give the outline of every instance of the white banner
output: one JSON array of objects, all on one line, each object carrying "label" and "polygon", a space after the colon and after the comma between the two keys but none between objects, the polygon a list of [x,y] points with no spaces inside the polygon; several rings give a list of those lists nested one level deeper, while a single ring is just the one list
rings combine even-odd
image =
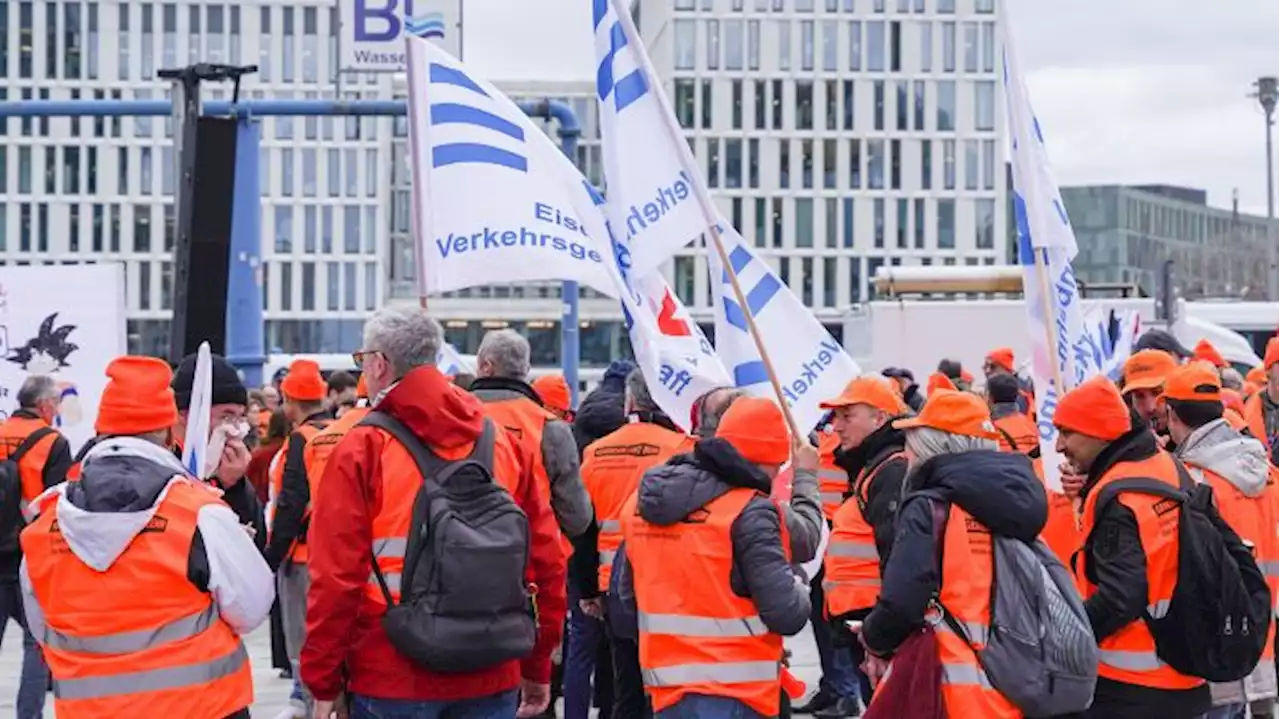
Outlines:
[{"label": "white banner", "polygon": [[187,427],[182,449],[182,462],[192,476],[202,478],[210,476],[205,470],[209,458],[212,409],[213,382],[212,377],[212,358],[210,344],[206,341],[201,343],[198,349],[193,379],[191,401],[189,406]]},{"label": "white banner", "polygon": [[1085,335],[1089,342],[1089,348],[1094,356],[1093,364],[1099,367],[1101,372],[1113,380],[1119,380],[1123,374],[1123,367],[1125,362],[1133,352],[1133,348],[1141,333],[1141,317],[1137,311],[1114,311],[1098,305],[1086,307],[1084,319]]},{"label": "white banner", "polygon": [[[789,407],[800,429],[807,432],[814,428],[826,412],[819,407],[820,402],[839,395],[847,383],[860,374],[858,365],[795,295],[727,222],[721,218],[721,239],[757,328],[766,347]],[[707,251],[714,301],[716,350],[732,373],[735,385],[761,397],[772,399],[776,396],[731,285],[714,246],[708,246]]]},{"label": "white banner", "polygon": [[465,373],[474,375],[475,367],[462,356],[452,344],[445,343],[441,348],[437,356],[436,368],[443,374],[449,376],[454,376]]},{"label": "white banner", "polygon": [[[711,344],[659,272],[654,271],[643,277],[634,277],[626,260],[626,248],[603,215],[597,213],[613,248],[611,269],[622,294],[621,304],[637,364],[642,370],[651,396],[672,421],[687,431],[691,429],[693,404],[700,396],[713,389],[732,385],[731,379]],[[603,208],[605,201],[590,185],[584,182],[583,189],[598,207]]]},{"label": "white banner", "polygon": [[431,43],[416,37],[407,37],[411,154],[414,199],[412,217],[425,296],[476,286],[554,280],[571,280],[615,298],[618,288],[606,267],[607,245],[594,242],[583,218],[599,214],[583,187],[583,176],[552,142],[511,100],[490,84],[469,74],[461,63]]},{"label": "white banner", "polygon": [[593,13],[597,67],[596,82],[610,218],[614,231],[621,235],[631,255],[626,259],[636,276],[646,276],[708,229],[710,221],[701,208],[697,194],[699,168],[672,113],[671,106],[648,57],[625,2],[621,0],[593,0]]},{"label": "white banner", "polygon": [[[338,39],[339,69],[343,72],[403,72],[406,66],[404,36],[414,36],[430,40],[454,56],[458,55],[461,45],[461,3],[456,0],[336,0],[339,19]],[[264,75],[269,68],[262,68]]]},{"label": "white banner", "polygon": [[0,267],[0,420],[17,410],[17,392],[29,375],[48,375],[56,381],[62,400],[59,413],[52,423],[68,440],[74,452],[93,435],[99,400],[106,383],[105,369],[111,360],[127,352],[123,264],[104,263],[96,265]]}]

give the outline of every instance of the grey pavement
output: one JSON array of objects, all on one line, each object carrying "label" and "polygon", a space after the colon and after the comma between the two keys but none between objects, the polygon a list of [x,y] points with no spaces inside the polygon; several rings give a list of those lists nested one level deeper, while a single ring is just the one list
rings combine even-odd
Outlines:
[{"label": "grey pavement", "polygon": [[[248,637],[246,643],[252,662],[255,686],[255,702],[252,708],[252,716],[256,719],[271,719],[286,707],[291,687],[290,681],[278,678],[276,670],[271,668],[269,635],[266,625]],[[9,623],[0,646],[0,719],[13,716],[21,659],[21,636],[16,624]],[[808,628],[802,634],[786,642],[792,653],[792,672],[808,684],[810,691],[815,690],[820,673],[816,650]],[[44,717],[54,719],[51,694],[46,704]]]}]

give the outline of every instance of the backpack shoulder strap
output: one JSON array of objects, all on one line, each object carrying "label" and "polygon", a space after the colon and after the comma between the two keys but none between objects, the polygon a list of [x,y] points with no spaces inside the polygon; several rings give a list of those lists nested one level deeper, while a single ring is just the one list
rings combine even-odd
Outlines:
[{"label": "backpack shoulder strap", "polygon": [[997,425],[993,425],[998,433],[1009,443],[1012,452],[1021,452],[1018,444],[1014,438],[1009,432]]},{"label": "backpack shoulder strap", "polygon": [[31,432],[14,451],[6,458],[16,464],[45,437],[55,433],[55,430],[49,427],[40,427]]},{"label": "backpack shoulder strap", "polygon": [[[1117,480],[1106,485],[1100,492],[1094,508],[1094,521],[1097,521],[1106,507],[1118,498],[1121,493],[1131,492],[1152,495],[1176,500],[1180,502],[1187,501],[1188,495],[1184,489],[1174,488],[1166,482],[1154,478],[1140,477],[1136,477]],[[1180,462],[1176,462],[1180,478],[1180,484],[1186,482],[1195,483]]]},{"label": "backpack shoulder strap", "polygon": [[496,435],[496,427],[493,421],[488,417],[484,418],[482,433],[474,444],[469,458],[481,465],[492,475],[494,470]]}]

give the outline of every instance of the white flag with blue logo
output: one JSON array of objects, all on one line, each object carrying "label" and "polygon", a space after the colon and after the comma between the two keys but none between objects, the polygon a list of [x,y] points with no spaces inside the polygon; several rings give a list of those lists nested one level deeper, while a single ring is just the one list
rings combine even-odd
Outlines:
[{"label": "white flag with blue logo", "polygon": [[455,376],[459,374],[474,374],[475,369],[458,351],[451,343],[444,343],[438,352],[436,366],[441,373],[448,376]]},{"label": "white flag with blue logo", "polygon": [[[642,370],[651,396],[668,417],[686,431],[691,428],[693,403],[701,396],[712,389],[731,386],[730,376],[711,344],[659,272],[654,270],[642,277],[635,277],[627,261],[626,247],[603,214],[599,212],[600,231],[610,238],[612,270],[621,293],[621,305],[637,365]],[[582,189],[602,210],[606,200],[584,180]]]},{"label": "white flag with blue logo", "polygon": [[[847,383],[860,374],[858,365],[809,310],[727,222],[721,218],[721,240],[757,329],[766,348],[792,415],[802,431],[813,430],[825,413],[818,404],[839,395]],[[715,315],[716,350],[731,372],[735,385],[761,397],[775,398],[774,390],[718,253],[712,247],[707,250]]]},{"label": "white flag with blue logo", "polygon": [[1074,234],[1049,163],[1041,127],[1033,111],[1008,32],[1003,49],[1003,83],[1010,128],[1010,146],[1013,182],[1013,202],[1029,329],[1038,426],[1046,485],[1055,490],[1062,490],[1058,466],[1062,459],[1055,448],[1058,433],[1052,420],[1061,395],[1102,370],[1092,334],[1086,330],[1083,311],[1071,262],[1077,250]]},{"label": "white flag with blue logo", "polygon": [[554,144],[504,93],[470,73],[462,64],[432,42],[406,34],[409,117],[413,187],[412,220],[425,296],[482,285],[555,280],[572,280],[610,296],[618,296],[618,289],[605,264],[609,248],[595,243],[584,225],[583,215],[597,212],[581,192],[581,174]]},{"label": "white flag with blue logo", "polygon": [[628,249],[630,267],[637,276],[646,276],[706,231],[710,223],[700,206],[697,195],[699,166],[694,158],[675,119],[668,100],[649,59],[627,8],[629,3],[618,0],[592,0],[597,69],[596,84],[610,220]]},{"label": "white flag with blue logo", "polygon": [[188,409],[186,433],[183,439],[182,462],[191,476],[202,479],[209,476],[207,466],[211,428],[212,404],[212,359],[210,346],[207,341],[199,345],[193,378],[191,402]]}]

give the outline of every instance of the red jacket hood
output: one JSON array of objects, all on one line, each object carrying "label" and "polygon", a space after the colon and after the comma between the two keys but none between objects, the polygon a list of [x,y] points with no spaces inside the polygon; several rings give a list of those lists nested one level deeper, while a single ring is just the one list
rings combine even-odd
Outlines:
[{"label": "red jacket hood", "polygon": [[379,403],[376,409],[389,413],[405,425],[429,447],[450,448],[469,445],[477,440],[482,432],[484,416],[482,404],[476,397],[456,386],[434,367],[421,367],[410,371]]}]

